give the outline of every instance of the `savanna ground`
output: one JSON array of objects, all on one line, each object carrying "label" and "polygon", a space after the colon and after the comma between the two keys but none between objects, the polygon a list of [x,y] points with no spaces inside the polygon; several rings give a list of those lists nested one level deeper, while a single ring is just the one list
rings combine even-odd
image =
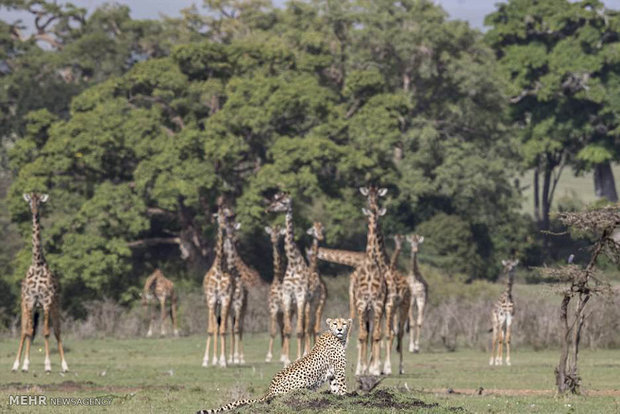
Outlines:
[{"label": "savanna ground", "polygon": [[[42,337],[37,337],[33,348],[30,373],[9,373],[18,341],[7,338],[0,340],[0,366],[4,372],[0,376],[0,407],[2,411],[55,413],[92,411],[146,413],[155,412],[193,412],[200,408],[212,408],[239,398],[262,395],[280,364],[263,362],[268,338],[266,334],[248,334],[246,340],[246,365],[226,368],[201,367],[205,338],[197,335],[177,338],[94,339],[80,340],[68,337],[66,341],[67,355],[71,373],[59,374],[58,354],[52,354],[53,371],[50,375],[43,372]],[[620,412],[620,350],[584,350],[581,357],[584,396],[557,397],[553,390],[553,370],[558,358],[558,350],[535,351],[528,349],[514,349],[512,366],[489,367],[487,354],[478,350],[447,351],[438,349],[426,349],[420,354],[406,354],[405,374],[386,377],[371,396],[334,397],[323,392],[294,394],[270,404],[248,408],[245,412],[312,412],[319,409],[323,412],[354,412],[367,413],[390,412],[442,412],[613,413]],[[9,405],[9,395],[46,395],[52,397],[112,397],[112,405],[105,407],[18,407]],[[353,362],[348,365],[348,386],[354,390]],[[351,343],[348,350],[349,361],[355,361],[355,344]]]}]

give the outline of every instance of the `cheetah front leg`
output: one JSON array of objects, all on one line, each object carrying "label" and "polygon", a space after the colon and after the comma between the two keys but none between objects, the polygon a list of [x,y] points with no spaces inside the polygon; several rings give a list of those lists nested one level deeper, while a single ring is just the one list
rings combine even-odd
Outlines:
[{"label": "cheetah front leg", "polygon": [[346,394],[347,390],[346,383],[346,362],[344,354],[342,361],[338,361],[335,368],[334,375],[330,382],[330,389],[331,393],[338,395],[342,395]]}]

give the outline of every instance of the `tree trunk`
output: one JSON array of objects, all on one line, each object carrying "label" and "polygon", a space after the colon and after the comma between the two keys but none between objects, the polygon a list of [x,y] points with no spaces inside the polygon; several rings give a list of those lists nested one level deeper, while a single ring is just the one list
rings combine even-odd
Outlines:
[{"label": "tree trunk", "polygon": [[534,173],[534,181],[533,185],[534,191],[534,215],[536,223],[540,225],[541,220],[540,207],[539,183],[539,173],[540,175],[539,167],[537,166]]},{"label": "tree trunk", "polygon": [[543,185],[541,199],[542,197],[542,205],[541,230],[549,230],[550,224],[549,216],[552,200],[551,187],[551,183],[552,173],[555,166],[548,162],[544,167],[543,178]]},{"label": "tree trunk", "polygon": [[598,164],[596,164],[594,170],[594,177],[595,195],[599,198],[605,198],[612,202],[617,202],[618,200],[613,172],[609,162]]},{"label": "tree trunk", "polygon": [[570,346],[570,329],[568,321],[568,309],[571,299],[570,292],[566,292],[563,298],[560,313],[560,318],[563,332],[562,343],[562,349],[558,366],[555,370],[556,379],[556,383],[559,393],[564,393],[566,390],[566,370]]}]

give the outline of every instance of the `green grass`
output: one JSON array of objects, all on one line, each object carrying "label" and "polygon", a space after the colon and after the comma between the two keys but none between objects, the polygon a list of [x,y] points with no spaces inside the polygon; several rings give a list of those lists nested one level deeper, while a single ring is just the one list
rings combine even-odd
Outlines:
[{"label": "green grass", "polygon": [[[198,336],[157,339],[116,339],[84,340],[66,339],[68,361],[71,373],[59,374],[58,354],[54,353],[52,359],[54,371],[50,374],[43,373],[42,338],[37,337],[31,357],[30,373],[9,373],[17,346],[17,339],[0,340],[0,407],[0,411],[62,413],[91,411],[144,413],[159,412],[193,412],[200,408],[212,408],[241,397],[261,395],[266,389],[271,378],[280,367],[279,363],[263,363],[268,338],[264,333],[246,337],[246,365],[224,369],[215,367],[201,368],[205,338]],[[540,352],[524,349],[514,349],[512,367],[489,367],[487,354],[479,351],[466,350],[449,353],[438,350],[420,354],[406,354],[406,375],[391,375],[380,384],[379,389],[390,391],[394,397],[393,404],[411,404],[416,398],[436,406],[397,410],[401,412],[451,412],[451,407],[461,407],[469,412],[483,413],[516,412],[539,413],[617,413],[620,409],[620,383],[617,376],[620,371],[620,350],[583,350],[580,363],[584,391],[588,396],[554,397],[553,370],[558,358],[558,350]],[[323,412],[352,412],[369,413],[390,412],[390,409],[373,406],[379,397],[338,398],[322,393],[300,393],[267,405],[245,409],[245,412],[314,412],[318,408]],[[112,405],[108,407],[9,407],[9,395],[24,395],[42,394],[52,397],[112,397]],[[353,364],[356,347],[353,343],[349,345],[348,385],[354,389]],[[482,395],[476,395],[479,387],[483,388]]]}]

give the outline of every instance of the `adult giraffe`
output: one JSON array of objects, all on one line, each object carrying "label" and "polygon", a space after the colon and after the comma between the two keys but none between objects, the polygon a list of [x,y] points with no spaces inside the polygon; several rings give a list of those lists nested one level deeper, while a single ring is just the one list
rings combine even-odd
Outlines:
[{"label": "adult giraffe", "polygon": [[51,372],[51,363],[49,353],[50,317],[52,323],[61,361],[61,370],[65,373],[68,369],[61,338],[60,309],[60,288],[57,278],[50,270],[44,257],[41,236],[41,230],[39,218],[40,205],[48,200],[48,194],[27,193],[22,196],[29,205],[32,216],[32,261],[21,287],[21,336],[16,358],[11,371],[17,371],[19,367],[24,341],[26,346],[22,367],[22,371],[27,372],[29,368],[30,346],[34,336],[34,313],[39,307],[43,309],[43,332],[45,348],[45,357],[44,368],[46,372]]}]

